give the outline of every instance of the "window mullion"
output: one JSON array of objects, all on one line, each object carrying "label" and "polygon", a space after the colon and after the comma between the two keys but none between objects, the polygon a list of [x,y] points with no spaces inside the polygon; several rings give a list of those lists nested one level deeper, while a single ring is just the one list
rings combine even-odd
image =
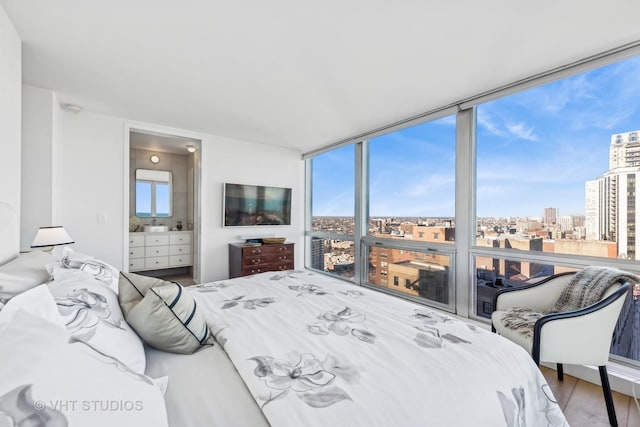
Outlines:
[{"label": "window mullion", "polygon": [[456,231],[455,242],[456,246],[455,265],[455,286],[451,286],[451,297],[455,302],[455,309],[457,314],[467,318],[472,311],[473,291],[472,286],[474,282],[469,252],[474,236],[473,222],[475,217],[475,205],[474,201],[475,187],[474,183],[475,171],[475,111],[473,108],[456,113],[456,176],[455,217]]},{"label": "window mullion", "polygon": [[361,284],[366,280],[366,264],[365,256],[361,242],[363,236],[367,236],[368,222],[368,147],[366,140],[355,144],[355,181],[354,201],[355,205],[354,216],[354,283]]}]

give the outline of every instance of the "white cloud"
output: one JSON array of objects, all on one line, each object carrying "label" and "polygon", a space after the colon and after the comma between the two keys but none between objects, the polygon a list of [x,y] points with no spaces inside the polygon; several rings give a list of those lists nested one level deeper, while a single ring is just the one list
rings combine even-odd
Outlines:
[{"label": "white cloud", "polygon": [[506,125],[507,130],[514,136],[520,139],[531,141],[537,141],[538,137],[533,133],[534,127],[527,127],[524,123],[520,122],[521,123],[509,124]]},{"label": "white cloud", "polygon": [[451,188],[452,184],[455,183],[455,175],[444,175],[432,174],[421,181],[416,183],[410,184],[403,190],[401,195],[404,197],[424,197],[442,190],[443,189]]},{"label": "white cloud", "polygon": [[608,115],[600,114],[596,115],[592,124],[597,127],[602,129],[611,130],[617,127],[618,124],[634,114],[637,109],[632,107],[621,111],[618,111],[613,114]]},{"label": "white cloud", "polygon": [[492,117],[487,113],[485,109],[478,109],[477,116],[477,125],[482,127],[486,130],[491,134],[502,137],[506,137],[506,133],[502,130],[499,127],[492,119]]},{"label": "white cloud", "polygon": [[482,126],[490,134],[504,138],[513,137],[520,139],[531,141],[537,141],[538,137],[534,133],[534,126],[529,126],[523,122],[513,123],[502,123],[501,117],[495,118],[484,109],[478,109],[477,122],[478,126]]}]

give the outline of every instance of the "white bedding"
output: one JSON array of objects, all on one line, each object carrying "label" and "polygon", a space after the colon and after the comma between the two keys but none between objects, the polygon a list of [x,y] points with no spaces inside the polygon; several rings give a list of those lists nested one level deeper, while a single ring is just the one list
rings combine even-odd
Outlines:
[{"label": "white bedding", "polygon": [[271,426],[419,426],[559,426],[568,425],[542,375],[526,351],[497,335],[419,305],[313,273],[296,271],[281,273],[269,273],[200,285],[187,288],[208,316],[208,322],[217,339],[223,346]]},{"label": "white bedding", "polygon": [[242,380],[222,348],[218,344],[201,350],[191,355],[175,354],[162,351],[149,347],[145,348],[147,360],[146,374],[153,378],[169,376],[165,398],[169,427],[265,427],[269,425],[251,396]]}]

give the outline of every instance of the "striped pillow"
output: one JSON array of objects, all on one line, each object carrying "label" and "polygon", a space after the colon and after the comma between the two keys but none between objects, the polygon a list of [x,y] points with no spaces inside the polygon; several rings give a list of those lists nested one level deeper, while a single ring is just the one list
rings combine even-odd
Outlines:
[{"label": "striped pillow", "polygon": [[201,347],[214,343],[211,335],[204,316],[198,309],[196,302],[191,296],[185,293],[183,288],[180,284],[159,279],[130,273],[121,273],[119,283],[119,301],[126,320],[129,324],[147,344],[164,351],[185,354],[192,354]]}]

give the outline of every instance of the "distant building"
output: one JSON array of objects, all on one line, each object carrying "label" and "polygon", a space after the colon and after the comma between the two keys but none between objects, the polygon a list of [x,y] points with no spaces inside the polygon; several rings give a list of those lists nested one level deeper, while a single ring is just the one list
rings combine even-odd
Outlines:
[{"label": "distant building", "polygon": [[321,271],[325,271],[324,258],[324,239],[316,238],[312,238],[311,243],[311,268]]},{"label": "distant building", "polygon": [[558,208],[549,207],[544,209],[544,222],[547,226],[548,225],[556,224],[558,220],[559,212]]},{"label": "distant building", "polygon": [[573,230],[574,222],[573,217],[571,216],[565,216],[567,215],[560,217],[560,228],[562,231]]},{"label": "distant building", "polygon": [[[449,256],[431,252],[406,250],[379,246],[371,246],[369,253],[369,282],[384,287],[393,289],[416,296],[422,296],[446,304],[448,300],[448,293],[442,287],[443,283],[448,283],[448,272]],[[374,237],[381,237],[393,240],[413,240],[443,243],[453,241],[455,236],[455,227],[428,226],[404,223],[398,226],[396,234],[375,234]]]},{"label": "distant building", "polygon": [[610,143],[609,168],[603,176],[593,181],[588,181],[585,186],[585,199],[586,229],[587,239],[612,241],[618,243],[618,258],[640,259],[640,252],[636,251],[636,224],[640,222],[640,204],[640,192],[636,191],[637,179],[640,174],[640,131],[630,132],[612,135]]}]

